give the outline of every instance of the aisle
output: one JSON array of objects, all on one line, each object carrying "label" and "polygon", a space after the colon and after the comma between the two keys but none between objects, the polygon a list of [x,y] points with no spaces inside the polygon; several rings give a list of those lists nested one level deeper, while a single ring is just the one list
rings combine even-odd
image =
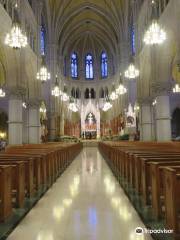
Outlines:
[{"label": "aisle", "polygon": [[151,240],[151,236],[139,236],[135,234],[135,227],[144,227],[141,221],[117,182],[113,176],[110,170],[101,156],[97,148],[85,148],[72,164],[57,181],[53,186],[30,212],[9,237],[8,240],[122,240]]}]

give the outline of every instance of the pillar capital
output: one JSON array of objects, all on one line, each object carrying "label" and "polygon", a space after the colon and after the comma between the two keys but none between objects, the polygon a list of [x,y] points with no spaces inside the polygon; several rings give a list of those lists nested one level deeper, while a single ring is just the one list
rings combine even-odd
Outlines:
[{"label": "pillar capital", "polygon": [[152,83],[151,87],[152,91],[152,94],[156,96],[169,95],[170,91],[171,93],[172,86],[171,82],[159,82],[157,83]]},{"label": "pillar capital", "polygon": [[9,87],[5,90],[7,91],[7,96],[8,94],[9,98],[18,99],[22,99],[22,97],[26,95],[26,88],[22,87],[12,86],[13,87]]},{"label": "pillar capital", "polygon": [[41,104],[41,100],[39,99],[29,99],[27,103],[29,108],[39,108]]},{"label": "pillar capital", "polygon": [[138,103],[141,105],[151,105],[153,100],[152,97],[148,96],[150,97],[139,97],[138,99]]}]

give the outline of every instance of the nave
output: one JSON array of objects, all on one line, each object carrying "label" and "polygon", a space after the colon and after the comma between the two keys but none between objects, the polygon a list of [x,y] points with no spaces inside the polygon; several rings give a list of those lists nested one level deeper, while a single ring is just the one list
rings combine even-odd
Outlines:
[{"label": "nave", "polygon": [[22,239],[31,240],[101,240],[153,240],[149,235],[136,235],[134,230],[138,227],[145,227],[118,183],[101,155],[96,147],[85,147],[68,168],[29,213],[9,236],[7,240],[18,240]]}]

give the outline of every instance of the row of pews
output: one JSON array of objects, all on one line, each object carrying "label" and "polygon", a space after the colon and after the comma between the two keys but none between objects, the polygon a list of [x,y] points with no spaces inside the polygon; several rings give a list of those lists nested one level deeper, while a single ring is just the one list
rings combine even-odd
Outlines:
[{"label": "row of pews", "polygon": [[144,206],[152,206],[153,216],[157,221],[161,219],[165,220],[166,228],[174,230],[173,239],[180,239],[180,143],[176,142],[161,143],[153,142],[99,142],[99,149],[113,171],[118,180],[124,179],[129,186],[135,191],[143,202]]},{"label": "row of pews", "polygon": [[2,222],[9,218],[9,217],[13,215],[13,208],[23,208],[26,199],[30,199],[34,197],[38,192],[42,191],[46,191],[56,180],[60,175],[68,166],[81,150],[83,145],[80,143],[48,143],[46,144],[37,144],[17,146],[12,146],[7,148],[5,152],[0,153],[0,221]]}]

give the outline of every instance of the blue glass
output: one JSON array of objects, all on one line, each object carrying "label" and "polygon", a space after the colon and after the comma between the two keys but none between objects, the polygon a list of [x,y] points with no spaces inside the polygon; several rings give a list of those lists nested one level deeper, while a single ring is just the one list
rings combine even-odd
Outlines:
[{"label": "blue glass", "polygon": [[42,25],[41,27],[40,40],[40,45],[41,55],[45,55],[45,29]]},{"label": "blue glass", "polygon": [[78,76],[78,58],[76,53],[72,53],[71,58],[71,77],[73,78],[77,78]]},{"label": "blue glass", "polygon": [[104,51],[101,55],[101,74],[102,78],[104,78],[108,77],[108,62],[107,55]]},{"label": "blue glass", "polygon": [[93,79],[94,78],[93,63],[93,58],[91,54],[87,54],[85,60],[85,69],[86,67],[85,71],[86,79]]},{"label": "blue glass", "polygon": [[135,31],[134,26],[132,26],[131,31],[131,40],[132,54],[134,55],[136,50],[135,47]]}]

